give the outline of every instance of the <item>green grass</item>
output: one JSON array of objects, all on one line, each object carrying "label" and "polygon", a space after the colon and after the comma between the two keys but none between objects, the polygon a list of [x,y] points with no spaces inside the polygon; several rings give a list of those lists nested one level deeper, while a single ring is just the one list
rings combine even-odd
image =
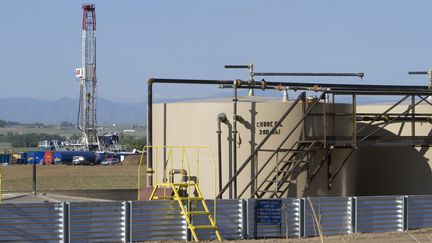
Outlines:
[{"label": "green grass", "polygon": [[79,134],[79,132],[77,129],[67,128],[69,129],[55,128],[33,128],[22,126],[16,126],[12,127],[8,127],[0,128],[0,133],[6,134],[7,133],[30,134],[29,133],[45,134],[54,135],[59,135],[69,137],[73,135],[74,134]]},{"label": "green grass", "polygon": [[[102,189],[133,189],[137,188],[137,181],[138,165],[102,166],[68,166],[64,165],[48,166],[37,166],[37,167],[37,184],[38,190],[44,191],[49,190],[79,190]],[[32,165],[11,165],[9,166],[0,167],[2,178],[2,192],[32,191]],[[145,174],[142,170],[142,183],[145,183]]]}]

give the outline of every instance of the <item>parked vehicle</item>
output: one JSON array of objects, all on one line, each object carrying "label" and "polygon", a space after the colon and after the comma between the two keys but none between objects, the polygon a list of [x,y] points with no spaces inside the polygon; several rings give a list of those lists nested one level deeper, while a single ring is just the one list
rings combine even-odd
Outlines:
[{"label": "parked vehicle", "polygon": [[72,165],[95,165],[96,163],[96,156],[73,156]]},{"label": "parked vehicle", "polygon": [[114,158],[108,158],[100,163],[102,164],[100,165],[108,165],[119,164],[120,162],[121,161],[117,158],[113,157]]}]

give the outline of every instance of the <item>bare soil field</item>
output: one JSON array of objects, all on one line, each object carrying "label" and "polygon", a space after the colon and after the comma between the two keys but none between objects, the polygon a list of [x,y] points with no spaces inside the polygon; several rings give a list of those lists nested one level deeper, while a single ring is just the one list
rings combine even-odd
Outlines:
[{"label": "bare soil field", "polygon": [[348,242],[363,243],[396,242],[432,242],[432,228],[424,228],[426,229],[421,229],[404,232],[380,233],[357,234],[345,235],[322,237],[305,238],[273,239],[251,240],[227,241],[223,242],[250,243],[281,243],[285,242],[302,243],[318,242],[335,243],[344,243]]},{"label": "bare soil field", "polygon": [[[37,186],[39,191],[60,190],[79,190],[102,189],[132,189],[137,188],[138,170],[138,165],[128,164],[126,165],[100,166],[75,166],[59,165],[51,166],[37,165]],[[2,178],[2,191],[9,192],[32,191],[32,165],[11,165],[0,167]],[[142,168],[141,178],[141,182],[145,184],[145,177],[144,168]]]}]

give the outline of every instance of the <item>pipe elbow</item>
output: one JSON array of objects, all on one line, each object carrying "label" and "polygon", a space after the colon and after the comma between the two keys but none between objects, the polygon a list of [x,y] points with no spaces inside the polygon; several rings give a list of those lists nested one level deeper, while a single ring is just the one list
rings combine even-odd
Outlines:
[{"label": "pipe elbow", "polygon": [[152,86],[152,85],[155,81],[155,79],[154,78],[150,78],[149,80],[148,78],[147,84],[148,82],[148,86]]},{"label": "pipe elbow", "polygon": [[225,113],[221,113],[217,115],[217,120],[218,122],[222,122],[222,123],[226,121],[227,119],[226,114]]}]

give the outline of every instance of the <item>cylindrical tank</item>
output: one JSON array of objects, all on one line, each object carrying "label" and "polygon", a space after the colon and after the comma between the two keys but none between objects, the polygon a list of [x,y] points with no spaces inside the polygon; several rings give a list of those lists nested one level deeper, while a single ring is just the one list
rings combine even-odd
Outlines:
[{"label": "cylindrical tank", "polygon": [[0,154],[0,163],[10,163],[10,154],[6,154],[7,153],[3,154]]},{"label": "cylindrical tank", "polygon": [[102,152],[98,151],[97,153],[96,151],[96,163],[99,163],[105,160],[106,152]]},{"label": "cylindrical tank", "polygon": [[53,163],[53,152],[51,151],[45,151],[44,154],[44,158],[43,160],[45,165],[52,165]]},{"label": "cylindrical tank", "polygon": [[53,153],[53,161],[55,165],[58,165],[63,164],[62,157],[62,153],[61,151],[57,151]]},{"label": "cylindrical tank", "polygon": [[[155,104],[153,110],[153,146],[203,146],[210,147],[214,153],[205,155],[192,152],[186,155],[180,152],[174,152],[170,155],[170,149],[154,149],[153,156],[154,161],[153,169],[157,170],[155,183],[162,181],[163,168],[170,168],[167,160],[187,162],[192,174],[198,166],[201,189],[207,198],[211,198],[218,183],[214,176],[218,174],[217,166],[212,163],[217,163],[217,116],[222,113],[226,114],[227,120],[221,125],[222,147],[222,184],[225,185],[235,172],[267,134],[274,128],[277,122],[293,103],[293,101],[285,101],[260,97],[240,97],[238,102],[236,143],[237,159],[233,158],[233,107],[232,98],[176,103]],[[294,130],[295,125],[301,120],[304,112],[313,103],[299,102],[283,122],[274,132],[258,154],[245,168],[237,178],[237,195],[247,188],[242,197],[247,199],[276,167],[283,156],[282,152],[277,153],[264,168],[253,185],[247,186],[262,167],[274,150],[279,146],[283,149],[287,150],[293,147],[297,148],[299,143],[308,140],[318,139],[322,141],[324,134],[329,137],[336,136],[350,137],[352,133],[352,120],[350,116],[334,119],[329,113],[334,112],[350,112],[352,108],[350,104],[335,104],[335,106],[321,102],[314,108],[311,115]],[[356,194],[356,167],[351,165],[353,159],[349,159],[346,166],[332,184],[332,188],[328,189],[326,168],[329,162],[325,161],[319,165],[327,150],[331,150],[331,164],[336,168],[345,157],[347,149],[340,149],[330,145],[330,140],[325,146],[323,141],[310,153],[302,160],[307,160],[309,165],[303,169],[285,196],[351,196]],[[309,183],[306,177],[321,167],[314,180]],[[228,198],[230,194],[234,194],[234,187],[230,192],[225,193],[223,198]],[[292,131],[292,135],[283,143],[284,139]],[[199,157],[202,164],[196,165]],[[294,159],[299,158],[297,154]]]},{"label": "cylindrical tank", "polygon": [[35,154],[35,163],[38,164],[43,164],[44,160],[44,151],[36,151]]},{"label": "cylindrical tank", "polygon": [[21,152],[20,153],[16,153],[16,163],[19,164],[27,164],[27,157],[26,159],[27,153]]},{"label": "cylindrical tank", "polygon": [[27,164],[34,164],[36,160],[35,159],[35,152],[33,151],[29,151],[27,154],[26,160],[27,158]]},{"label": "cylindrical tank", "polygon": [[61,154],[61,159],[62,163],[67,164],[71,164],[74,156],[82,156],[88,160],[91,161],[96,161],[96,156],[95,152],[89,151],[62,151]]}]

